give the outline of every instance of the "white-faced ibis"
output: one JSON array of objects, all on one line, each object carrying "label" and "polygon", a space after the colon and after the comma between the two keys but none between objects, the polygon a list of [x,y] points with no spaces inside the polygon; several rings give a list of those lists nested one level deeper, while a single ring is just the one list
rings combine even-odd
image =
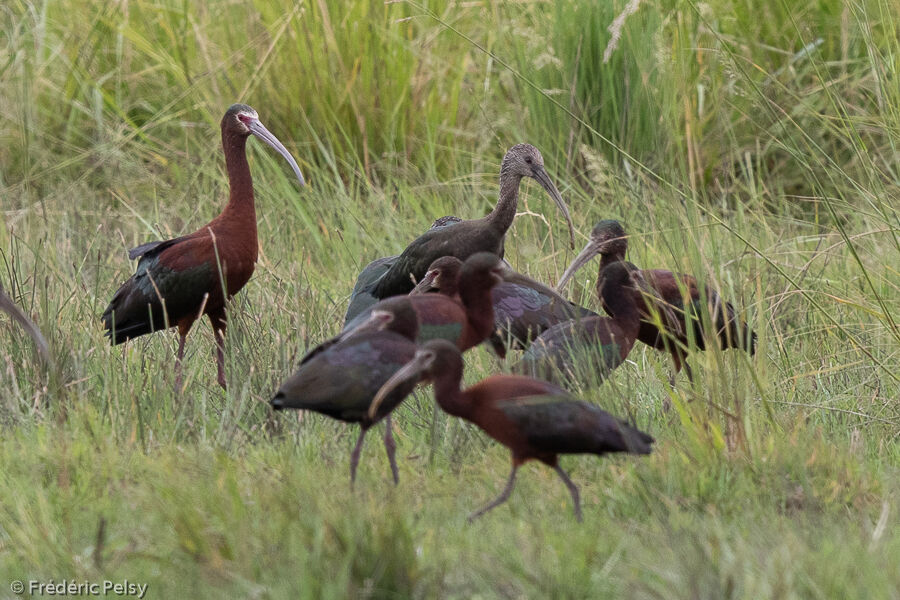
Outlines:
[{"label": "white-faced ibis", "polygon": [[635,277],[623,263],[618,262],[609,265],[603,270],[599,292],[604,300],[608,312],[612,317],[595,316],[563,322],[552,327],[539,336],[525,352],[515,370],[551,381],[571,382],[576,363],[588,358],[596,382],[601,380],[624,361],[631,350],[637,337],[640,325],[640,317],[633,293],[638,287]]},{"label": "white-faced ibis", "polygon": [[[379,258],[367,264],[360,273],[350,297],[350,302],[345,315],[344,325],[345,329],[353,319],[377,302],[378,298],[372,294],[372,290],[381,278],[391,267],[400,255]],[[460,218],[450,215],[435,220],[430,229],[435,229],[452,225],[461,222]]]},{"label": "white-faced ibis", "polygon": [[519,466],[530,459],[536,459],[553,468],[566,485],[572,497],[576,519],[582,521],[578,489],[558,463],[558,455],[586,453],[601,455],[616,452],[647,454],[651,452],[652,437],[621,421],[597,407],[577,399],[564,390],[550,383],[520,375],[493,375],[463,390],[459,389],[463,373],[463,362],[459,351],[446,341],[434,340],[421,346],[412,360],[395,373],[377,394],[370,409],[371,414],[379,414],[382,398],[393,401],[398,390],[409,389],[414,382],[433,381],[436,402],[447,413],[474,423],[491,437],[510,449],[512,454],[512,470],[503,492],[493,501],[470,516],[470,521],[509,499]]},{"label": "white-faced ibis", "polygon": [[[507,268],[502,260],[494,254],[483,252],[472,255],[462,264],[458,280],[458,295],[454,297],[437,294],[406,295],[418,317],[419,329],[417,341],[421,343],[433,339],[444,339],[456,344],[460,351],[464,351],[488,339],[494,331],[494,316],[491,298],[491,289],[502,281],[503,273]],[[344,331],[351,331],[368,318],[368,311],[364,311],[348,324]],[[494,344],[494,348],[503,358],[506,349],[500,344]],[[386,299],[372,306],[370,310],[377,310]]]},{"label": "white-faced ibis", "polygon": [[568,210],[560,194],[546,172],[541,154],[535,147],[528,144],[519,144],[512,147],[505,155],[501,165],[499,199],[493,211],[481,219],[463,221],[448,228],[430,230],[412,242],[402,253],[373,289],[373,295],[379,298],[405,294],[412,290],[414,283],[422,278],[433,261],[444,256],[454,256],[462,261],[476,252],[490,252],[502,258],[504,254],[504,238],[516,215],[520,181],[524,177],[531,177],[538,181],[556,203],[568,223],[571,243],[574,249],[574,230]]},{"label": "white-faced ibis", "polygon": [[312,410],[342,421],[360,423],[360,434],[351,456],[350,466],[351,486],[354,480],[364,438],[369,428],[384,418],[385,428],[384,442],[395,483],[400,479],[395,458],[395,447],[390,420],[390,413],[413,389],[415,382],[399,387],[382,402],[380,410],[369,413],[371,401],[380,388],[396,371],[413,357],[416,350],[415,340],[418,333],[418,318],[410,302],[404,296],[385,300],[357,327],[319,345],[303,358],[297,371],[283,383],[270,403],[275,410],[290,408]]},{"label": "white-faced ibis", "polygon": [[[503,271],[503,281],[494,287],[491,292],[496,328],[499,338],[504,342],[511,341],[521,348],[527,348],[533,339],[554,325],[567,321],[597,315],[593,312],[568,301],[551,288],[510,268]],[[421,281],[416,286],[410,294],[436,292],[453,297],[458,294],[458,278],[462,262],[455,257],[447,256],[434,261]]]},{"label": "white-faced ibis", "polygon": [[[689,341],[686,318],[690,318],[694,341],[698,350],[705,350],[708,333],[704,329],[704,323],[700,316],[704,296],[715,331],[714,335],[722,349],[741,348],[748,350],[751,355],[755,353],[756,335],[746,323],[741,323],[732,304],[723,300],[717,291],[706,285],[702,296],[700,285],[694,276],[658,269],[640,269],[624,260],[627,249],[627,236],[621,224],[614,220],[604,220],[597,223],[591,232],[590,241],[562,275],[557,288],[561,290],[576,271],[586,264],[596,255],[601,255],[599,273],[614,262],[624,262],[629,268],[637,271],[645,285],[632,291],[642,318],[638,335],[640,341],[656,349],[670,352],[677,374],[683,366],[692,380],[691,370],[686,361],[685,349]],[[666,330],[662,333],[654,323],[653,313],[658,314]],[[601,296],[604,309],[610,312],[607,299]],[[601,282],[598,277],[598,293]]]},{"label": "white-faced ibis", "polygon": [[170,240],[148,242],[130,250],[129,259],[139,259],[135,274],[118,289],[102,316],[106,333],[114,345],[139,336],[171,327],[178,327],[179,344],[176,362],[176,388],[180,388],[181,364],[187,334],[194,322],[204,314],[209,317],[215,335],[218,382],[225,389],[224,356],[223,346],[226,324],[225,303],[247,283],[253,273],[258,254],[257,228],[253,186],[245,150],[247,138],[252,134],[270,145],[288,161],[301,184],[305,183],[297,163],[279,140],[262,125],[255,110],[248,105],[234,104],[226,112],[221,122],[221,134],[230,188],[230,199],[221,214],[193,233]]}]

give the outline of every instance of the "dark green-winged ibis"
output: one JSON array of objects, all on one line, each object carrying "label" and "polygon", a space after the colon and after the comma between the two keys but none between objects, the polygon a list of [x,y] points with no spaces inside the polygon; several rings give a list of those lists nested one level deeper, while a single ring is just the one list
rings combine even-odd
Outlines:
[{"label": "dark green-winged ibis", "polygon": [[407,294],[423,276],[433,261],[444,256],[454,256],[463,260],[477,252],[490,252],[502,258],[504,254],[504,238],[515,217],[520,183],[523,177],[531,177],[538,181],[556,203],[568,223],[571,244],[574,249],[574,230],[568,210],[560,194],[546,172],[541,154],[535,147],[528,144],[518,144],[509,149],[502,161],[500,173],[500,193],[498,202],[492,212],[480,219],[463,221],[448,228],[430,230],[409,244],[375,286],[372,293],[379,298]]},{"label": "dark green-winged ibis", "polygon": [[579,400],[554,384],[520,375],[493,375],[463,390],[460,386],[463,373],[463,359],[456,347],[442,340],[433,340],[421,346],[412,360],[396,372],[384,385],[373,400],[369,413],[380,414],[382,398],[389,402],[395,401],[397,390],[409,390],[416,381],[431,381],[434,385],[436,403],[447,413],[471,422],[512,451],[512,470],[503,492],[493,501],[471,515],[470,521],[506,501],[510,497],[518,467],[529,459],[536,459],[553,468],[566,485],[572,497],[576,519],[582,521],[578,489],[558,463],[558,455],[586,453],[601,455],[616,452],[648,454],[654,441],[652,437],[621,421],[595,406]]},{"label": "dark green-winged ibis", "polygon": [[[627,236],[621,224],[615,220],[604,220],[597,223],[591,232],[590,241],[563,274],[557,286],[561,290],[576,271],[586,264],[596,255],[601,255],[599,270],[600,274],[610,264],[620,262],[637,271],[645,285],[632,291],[642,319],[637,339],[658,350],[670,352],[673,360],[676,374],[684,367],[690,379],[693,375],[685,359],[688,340],[685,305],[692,325],[694,342],[699,350],[705,350],[708,332],[704,330],[704,323],[700,316],[704,295],[715,330],[714,335],[722,349],[733,348],[745,348],[751,355],[755,353],[756,335],[746,323],[742,323],[731,303],[723,300],[719,293],[707,285],[704,289],[705,294],[701,295],[701,287],[694,276],[658,269],[640,269],[624,261],[627,248]],[[667,331],[661,332],[654,323],[653,313],[658,314]],[[609,312],[608,300],[601,296],[603,307]],[[598,293],[601,282],[598,277]]]},{"label": "dark green-winged ibis", "polygon": [[607,266],[602,272],[600,291],[611,317],[595,316],[563,322],[553,326],[537,337],[523,355],[515,370],[551,381],[570,383],[574,382],[575,364],[588,360],[593,380],[600,381],[623,362],[631,350],[637,337],[640,325],[640,317],[633,293],[639,286],[636,277],[623,263],[618,262]]},{"label": "dark green-winged ibis", "polygon": [[416,350],[415,340],[418,333],[418,318],[410,302],[403,296],[382,301],[359,326],[319,345],[303,358],[297,371],[284,382],[271,401],[272,407],[277,410],[290,408],[312,410],[342,421],[360,423],[360,434],[351,456],[350,466],[351,486],[354,480],[364,438],[369,428],[379,421],[385,418],[385,431],[384,442],[395,483],[399,480],[390,417],[390,413],[413,389],[415,382],[399,387],[382,403],[380,410],[369,413],[371,401],[380,388],[396,371],[413,357]]},{"label": "dark green-winged ibis", "polygon": [[[511,341],[521,348],[527,348],[532,340],[551,327],[561,322],[598,315],[593,312],[568,301],[551,288],[510,268],[503,272],[503,281],[495,286],[491,293],[497,333],[502,342]],[[451,296],[458,294],[458,278],[462,262],[455,257],[447,256],[433,261],[423,278],[410,294],[435,292]]]},{"label": "dark green-winged ibis", "polygon": [[225,309],[226,300],[238,292],[249,280],[254,270],[258,252],[257,229],[253,185],[245,150],[247,138],[252,134],[270,145],[287,160],[301,184],[305,184],[297,163],[279,140],[262,125],[255,110],[245,104],[233,104],[221,120],[221,134],[230,189],[229,202],[217,217],[193,233],[170,240],[148,242],[130,250],[129,259],[139,259],[135,274],[118,289],[102,316],[106,334],[114,345],[142,335],[172,327],[178,327],[179,344],[175,366],[176,388],[180,389],[182,361],[187,334],[194,322],[204,314],[209,317],[215,335],[218,383],[225,389],[224,357]]},{"label": "dark green-winged ibis", "polygon": [[[350,302],[345,315],[344,324],[345,328],[354,318],[377,302],[378,298],[371,293],[373,289],[380,279],[391,267],[400,255],[379,258],[367,264],[360,273],[350,297]],[[450,215],[435,220],[430,229],[435,229],[452,225],[463,221],[457,217]]]},{"label": "dark green-winged ibis", "polygon": [[[462,264],[458,280],[458,295],[454,297],[438,294],[420,294],[407,296],[418,316],[419,330],[417,341],[421,343],[433,339],[444,339],[456,344],[460,351],[464,351],[487,340],[494,331],[494,317],[491,295],[492,288],[502,281],[503,273],[507,268],[504,262],[495,254],[483,252],[472,255]],[[345,327],[345,331],[351,331],[368,318],[369,311],[364,311]],[[497,340],[492,340],[492,345],[501,358],[505,355],[505,347]],[[372,306],[370,310],[376,310],[386,299]]]}]

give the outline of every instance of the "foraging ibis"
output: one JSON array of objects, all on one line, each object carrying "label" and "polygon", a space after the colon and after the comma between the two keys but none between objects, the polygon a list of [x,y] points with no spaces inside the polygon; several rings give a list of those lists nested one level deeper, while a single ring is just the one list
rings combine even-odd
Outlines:
[{"label": "foraging ibis", "polygon": [[312,410],[342,421],[359,423],[361,431],[351,456],[350,467],[351,487],[354,481],[364,438],[369,428],[379,421],[385,419],[384,443],[395,483],[400,480],[395,457],[395,447],[389,414],[413,389],[415,382],[398,388],[386,398],[378,411],[369,412],[371,401],[384,383],[402,366],[414,356],[416,349],[415,339],[418,333],[418,318],[410,302],[403,296],[382,301],[359,326],[319,345],[302,359],[297,371],[284,382],[270,402],[273,409],[280,410],[288,408]]},{"label": "foraging ibis", "polygon": [[640,326],[640,316],[633,292],[638,286],[635,275],[620,261],[609,265],[603,270],[599,290],[611,317],[595,316],[567,321],[553,326],[538,337],[526,351],[515,370],[550,381],[572,382],[576,364],[587,359],[597,381],[602,380],[625,360],[634,345]]},{"label": "foraging ibis", "polygon": [[[698,350],[706,349],[706,337],[712,332],[722,349],[739,348],[747,350],[752,356],[755,352],[756,336],[747,323],[742,323],[731,303],[723,300],[718,292],[706,285],[703,295],[696,277],[659,269],[639,269],[640,279],[647,285],[632,291],[642,319],[637,339],[653,348],[671,353],[676,375],[683,366],[691,380],[693,376],[685,358],[688,338],[686,319],[690,317],[694,341]],[[557,286],[560,291],[576,271],[586,264],[596,255],[601,255],[599,271],[616,262],[624,262],[627,250],[627,236],[621,224],[615,220],[601,220],[592,230],[589,242],[565,271]],[[704,298],[716,331],[706,332],[700,315]],[[654,322],[653,313],[658,313],[666,331],[661,331]],[[607,297],[601,296],[602,307],[609,312]],[[633,264],[625,262],[630,269],[639,270]],[[598,295],[601,282],[598,277]]]},{"label": "foraging ibis", "polygon": [[[571,320],[597,315],[593,312],[568,301],[551,288],[510,268],[503,271],[503,281],[493,288],[491,294],[497,333],[502,342],[512,341],[520,348],[527,348],[534,338],[556,324]],[[457,295],[459,273],[462,262],[455,257],[447,256],[434,261],[422,279],[410,294],[435,292],[451,296]]]},{"label": "foraging ibis", "polygon": [[413,241],[401,254],[373,288],[373,295],[380,298],[406,294],[414,288],[414,282],[422,278],[433,260],[445,256],[454,256],[463,260],[477,252],[490,252],[502,258],[504,253],[504,238],[515,217],[520,183],[523,177],[531,177],[538,181],[556,203],[567,221],[571,244],[574,249],[574,230],[567,206],[546,172],[541,154],[534,146],[527,144],[517,144],[508,150],[502,161],[500,173],[500,193],[498,202],[492,212],[480,219],[463,221],[448,228],[432,229]]},{"label": "foraging ibis", "polygon": [[377,393],[370,408],[370,414],[379,414],[383,397],[388,402],[396,401],[397,391],[410,389],[417,381],[433,381],[436,402],[446,413],[472,422],[512,452],[512,469],[505,488],[497,498],[469,516],[470,521],[506,501],[511,494],[519,466],[530,459],[536,459],[553,468],[566,485],[571,495],[577,520],[582,520],[578,489],[558,463],[558,454],[588,453],[600,455],[616,452],[648,454],[655,439],[593,405],[579,400],[554,384],[520,375],[493,375],[463,390],[460,386],[463,370],[463,360],[457,348],[443,340],[433,340],[420,347],[411,361],[397,371]]},{"label": "foraging ibis", "polygon": [[208,316],[215,334],[218,383],[225,389],[224,356],[224,336],[226,325],[225,303],[249,281],[254,270],[258,252],[257,229],[253,185],[245,150],[247,138],[252,134],[270,145],[287,160],[301,184],[305,183],[297,163],[280,141],[262,125],[255,110],[245,104],[233,104],[226,112],[221,121],[221,134],[230,189],[229,202],[217,217],[193,233],[169,240],[148,242],[130,250],[129,259],[139,259],[135,274],[118,289],[101,317],[108,336],[114,346],[142,335],[172,327],[178,327],[179,343],[175,366],[177,390],[181,387],[181,366],[187,334],[194,322],[204,314]]},{"label": "foraging ibis", "polygon": [[[458,279],[458,294],[454,297],[438,294],[407,295],[418,317],[419,329],[417,341],[421,343],[433,339],[444,339],[456,344],[460,351],[464,351],[488,339],[494,331],[494,317],[491,295],[492,288],[502,281],[503,273],[507,268],[502,260],[494,254],[485,252],[472,255],[462,263]],[[368,311],[364,311],[346,326],[345,331],[351,331],[368,318]],[[492,341],[493,348],[501,357],[505,356],[505,348],[497,341]],[[376,310],[385,299],[372,306],[371,310]]]},{"label": "foraging ibis", "polygon": [[[372,294],[373,288],[396,261],[399,255],[379,258],[367,264],[360,273],[350,297],[350,302],[344,318],[344,325],[345,329],[354,318],[377,302],[378,298]],[[450,215],[435,220],[430,229],[435,229],[452,225],[463,221],[457,217]]]}]

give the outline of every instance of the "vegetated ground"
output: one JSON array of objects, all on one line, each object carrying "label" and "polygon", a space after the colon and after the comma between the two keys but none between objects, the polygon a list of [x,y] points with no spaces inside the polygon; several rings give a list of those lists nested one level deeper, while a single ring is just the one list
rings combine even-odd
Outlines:
[{"label": "vegetated ground", "polygon": [[[57,367],[45,370],[21,330],[0,316],[0,597],[13,579],[148,582],[150,598],[415,597],[900,598],[900,443],[900,300],[898,7],[887,0],[797,2],[646,2],[627,12],[625,2],[472,2],[384,3],[380,0],[191,4],[137,0],[125,3],[13,2],[4,5],[0,51],[0,282],[47,334]],[[376,428],[364,449],[356,491],[348,489],[348,459],[358,429],[313,414],[271,414],[266,402],[306,348],[338,331],[356,274],[370,259],[398,252],[440,215],[482,216],[496,200],[499,160],[519,140],[536,144],[571,208],[582,244],[595,220],[618,217],[630,233],[630,260],[640,265],[695,273],[731,298],[760,335],[757,355],[712,351],[693,355],[694,385],[683,374],[671,390],[667,358],[640,345],[606,383],[585,380],[580,396],[630,420],[657,437],[656,451],[648,457],[568,457],[562,462],[581,488],[586,522],[575,523],[567,491],[551,470],[533,464],[522,470],[511,501],[469,526],[465,516],[500,491],[509,469],[507,452],[471,427],[437,412],[426,388],[396,414],[401,482],[394,488]],[[248,143],[256,189],[261,253],[255,276],[231,305],[227,360],[230,389],[216,387],[211,333],[205,322],[189,335],[183,395],[173,394],[174,333],[156,334],[113,349],[105,340],[98,317],[118,285],[132,273],[127,247],[191,231],[219,212],[227,196],[217,121],[231,102],[247,101],[297,157],[311,185],[300,190],[282,160],[256,141]],[[515,268],[552,285],[574,255],[552,201],[526,181],[506,253]],[[478,348],[466,356],[468,382],[500,369],[492,355]],[[579,272],[571,297],[594,308],[595,267]]]}]

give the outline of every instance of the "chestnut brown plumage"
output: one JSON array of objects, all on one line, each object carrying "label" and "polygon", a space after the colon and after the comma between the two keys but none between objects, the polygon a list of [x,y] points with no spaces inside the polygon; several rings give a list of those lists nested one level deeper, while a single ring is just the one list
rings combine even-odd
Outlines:
[{"label": "chestnut brown plumage", "polygon": [[421,280],[431,262],[443,256],[454,256],[462,261],[478,252],[489,252],[503,258],[505,236],[515,217],[520,183],[523,177],[531,177],[538,181],[557,204],[568,224],[571,243],[574,249],[574,230],[568,210],[561,196],[545,170],[543,158],[536,148],[528,144],[518,144],[509,149],[502,161],[500,173],[500,197],[493,211],[481,219],[466,220],[447,228],[430,230],[409,244],[378,282],[371,293],[378,298],[406,294],[412,290],[415,281]]},{"label": "chestnut brown plumage", "polygon": [[575,383],[576,363],[585,361],[592,372],[591,381],[601,381],[624,361],[630,352],[638,335],[640,324],[640,314],[633,294],[639,286],[630,270],[621,261],[609,265],[603,270],[599,292],[611,317],[594,316],[567,321],[553,326],[540,335],[524,353],[521,362],[513,369],[518,372],[569,385]]},{"label": "chestnut brown plumage", "polygon": [[[705,350],[708,336],[714,337],[721,348],[741,348],[755,354],[756,335],[747,324],[742,322],[731,303],[723,300],[717,291],[708,286],[702,288],[694,276],[658,269],[640,269],[625,260],[628,245],[626,233],[620,223],[614,220],[602,220],[593,227],[589,243],[572,262],[559,281],[557,289],[562,290],[570,278],[595,255],[601,255],[599,274],[611,263],[623,262],[628,268],[638,272],[645,285],[632,291],[642,319],[637,339],[658,350],[670,352],[677,374],[683,366],[690,379],[693,375],[686,361],[686,350],[689,342],[688,319],[696,349]],[[705,300],[714,331],[706,332],[701,315],[702,304]],[[605,309],[609,313],[610,307],[606,297],[600,296]],[[664,326],[663,332],[656,326],[655,314]],[[599,295],[603,277],[598,276],[597,286]]]},{"label": "chestnut brown plumage", "polygon": [[370,414],[378,414],[382,399],[393,399],[399,389],[408,389],[417,381],[433,381],[436,402],[447,413],[474,423],[491,437],[510,449],[512,456],[512,469],[505,488],[496,499],[470,516],[472,520],[507,500],[513,488],[517,470],[522,463],[532,459],[538,460],[554,469],[566,485],[572,497],[576,519],[582,520],[578,489],[558,463],[558,455],[585,453],[601,455],[616,452],[647,454],[651,451],[652,437],[621,421],[593,405],[580,401],[553,384],[528,377],[515,375],[493,375],[463,390],[459,388],[463,373],[462,356],[453,345],[441,340],[435,340],[422,345],[411,360],[387,381],[371,403]]},{"label": "chestnut brown plumage", "polygon": [[354,481],[364,438],[369,428],[379,421],[385,419],[384,443],[395,483],[399,480],[390,417],[391,412],[415,386],[414,382],[406,387],[401,386],[381,404],[380,410],[369,412],[371,401],[380,388],[396,371],[413,357],[416,349],[415,339],[418,333],[418,319],[411,303],[403,296],[382,301],[359,326],[319,345],[304,356],[296,372],[284,381],[270,403],[274,409],[302,409],[314,411],[342,421],[359,423],[361,431],[351,456],[350,467],[351,486]]},{"label": "chestnut brown plumage", "polygon": [[[453,297],[437,294],[411,295],[407,297],[418,316],[419,328],[418,343],[433,339],[444,339],[456,344],[461,352],[487,340],[494,330],[494,316],[491,298],[491,289],[502,281],[503,274],[507,268],[500,258],[491,253],[484,252],[472,255],[462,264],[458,280],[458,293]],[[364,311],[346,326],[345,331],[351,330],[368,317],[369,311]],[[502,344],[494,344],[494,349],[502,356],[506,354]],[[372,306],[371,310],[375,310],[380,306],[380,302]]]},{"label": "chestnut brown plumage", "polygon": [[270,145],[288,161],[301,184],[304,180],[295,160],[276,137],[261,124],[255,109],[242,103],[230,106],[221,120],[221,134],[230,189],[229,201],[220,215],[193,233],[169,240],[148,242],[130,250],[129,259],[139,259],[135,274],[117,290],[101,318],[112,343],[119,344],[139,336],[171,327],[178,327],[179,345],[175,366],[176,388],[180,388],[181,366],[187,334],[194,322],[204,314],[209,317],[215,334],[218,383],[226,388],[223,347],[226,324],[225,301],[238,292],[249,280],[254,270],[258,252],[257,229],[253,185],[245,150],[247,137],[254,135]]}]

